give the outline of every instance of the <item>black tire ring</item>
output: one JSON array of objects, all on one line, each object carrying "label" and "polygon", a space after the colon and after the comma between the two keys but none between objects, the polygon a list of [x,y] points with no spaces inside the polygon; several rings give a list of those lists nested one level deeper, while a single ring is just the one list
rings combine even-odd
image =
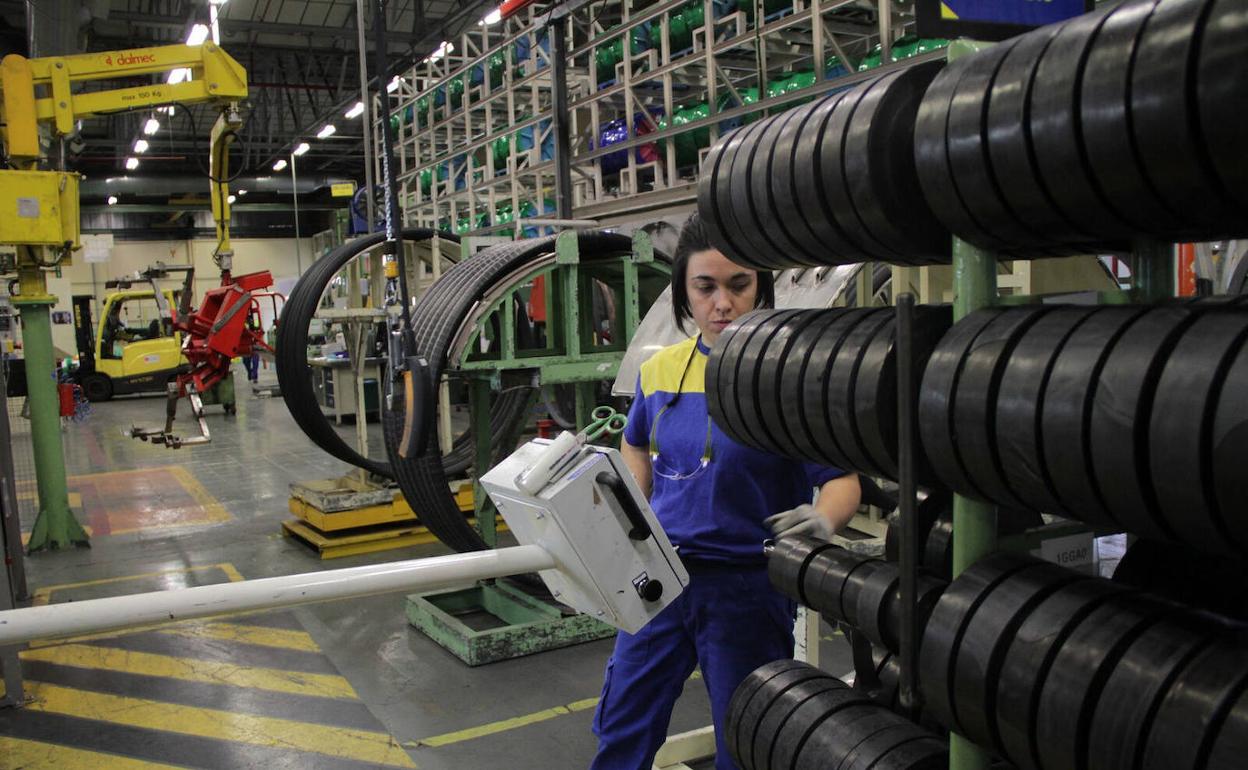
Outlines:
[{"label": "black tire ring", "polygon": [[[278,327],[275,358],[276,370],[282,397],[296,423],[316,445],[338,459],[386,478],[394,478],[389,463],[365,458],[347,444],[333,428],[317,404],[308,371],[306,356],[308,328],[327,285],[342,268],[360,255],[385,241],[385,235],[379,233],[360,238],[343,245],[318,260],[302,275],[283,306]],[[434,231],[426,228],[410,228],[402,231],[401,236],[404,241],[425,241],[433,236]],[[441,232],[439,236],[457,243],[459,237]]]},{"label": "black tire ring", "polygon": [[[538,256],[555,251],[556,236],[548,236],[489,248],[449,270],[420,297],[412,311],[416,349],[429,363],[429,374],[433,383],[440,380],[453,339],[473,305],[499,281]],[[450,493],[439,450],[428,446],[420,457],[400,458],[398,447],[405,419],[404,412],[386,410],[384,414],[386,449],[401,490],[411,506],[419,511],[422,523],[447,546],[457,551],[485,550],[488,546],[466,521]],[[578,247],[583,263],[631,251],[631,239],[623,235],[586,231],[578,234]],[[670,258],[656,250],[655,258],[667,263]],[[435,405],[430,402],[423,407],[433,411]]]}]

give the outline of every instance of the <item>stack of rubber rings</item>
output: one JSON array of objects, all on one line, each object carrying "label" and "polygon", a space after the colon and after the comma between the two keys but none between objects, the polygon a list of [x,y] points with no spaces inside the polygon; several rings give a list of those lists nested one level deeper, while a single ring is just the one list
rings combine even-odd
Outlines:
[{"label": "stack of rubber rings", "polygon": [[785,660],[766,664],[750,674],[732,695],[727,719],[726,740],[735,763],[744,770],[815,770],[825,768],[844,770],[947,770],[949,752],[944,741],[910,721],[871,700],[869,696],[814,667],[797,661]]},{"label": "stack of rubber rings", "polygon": [[948,264],[952,245],[948,232],[936,219],[921,193],[912,152],[915,117],[923,93],[944,63],[928,62],[880,75],[851,88],[725,134],[709,151],[703,166],[698,189],[698,209],[712,243],[734,262],[757,269],[844,264],[870,259],[910,265]]},{"label": "stack of rubber rings", "polygon": [[937,603],[922,633],[919,666],[920,690],[929,713],[944,726],[998,753],[1021,770],[1139,768],[1143,770],[1229,770],[1242,767],[1248,746],[1248,626],[1026,556],[998,553],[979,561],[950,584]]},{"label": "stack of rubber rings", "polygon": [[1065,515],[1111,531],[1128,531],[1150,539],[1184,543],[1206,551],[1248,556],[1248,518],[1242,514],[1248,483],[1242,460],[1248,453],[1248,307],[1232,302],[1173,303],[1150,306],[1028,306],[982,309],[962,320],[939,343],[926,366],[919,403],[919,432],[932,469],[942,482],[958,493],[1008,506]]},{"label": "stack of rubber rings", "polygon": [[[779,538],[768,560],[769,579],[776,589],[829,618],[843,623],[862,634],[873,643],[889,650],[897,650],[899,646],[901,608],[898,564],[857,554],[843,548],[806,536]],[[919,576],[916,592],[916,615],[921,626],[946,584],[946,580],[924,574]]]},{"label": "stack of rubber rings", "polygon": [[[745,315],[724,330],[709,357],[705,378],[709,413],[720,429],[737,441],[760,450],[893,479],[897,479],[897,437],[896,318],[891,308],[757,311]],[[913,341],[917,382],[928,355],[951,324],[951,309],[946,306],[916,307]],[[918,453],[917,477],[926,480],[931,476]]]},{"label": "stack of rubber rings", "polygon": [[1243,235],[1248,228],[1248,135],[1235,117],[1248,111],[1248,58],[1242,54],[1248,18],[1237,0],[1127,0],[1057,24],[1048,25],[952,62],[931,84],[919,110],[914,133],[917,170],[925,196],[942,223],[966,242],[1005,255],[1024,257],[1121,250],[1142,237],[1165,241],[1206,241]]}]

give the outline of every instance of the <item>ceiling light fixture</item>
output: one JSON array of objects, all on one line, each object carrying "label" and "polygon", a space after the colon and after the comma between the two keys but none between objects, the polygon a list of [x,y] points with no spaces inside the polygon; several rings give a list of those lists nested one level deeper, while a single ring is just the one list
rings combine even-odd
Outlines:
[{"label": "ceiling light fixture", "polygon": [[306,142],[301,142],[291,153],[296,156],[300,156],[307,152],[310,148],[310,145]]},{"label": "ceiling light fixture", "polygon": [[480,26],[487,26],[495,24],[501,21],[502,17],[502,9],[499,7],[488,13],[479,23]]},{"label": "ceiling light fixture", "polygon": [[436,62],[455,50],[453,43],[445,41],[440,44],[438,48],[422,61],[428,63]]},{"label": "ceiling light fixture", "polygon": [[139,164],[139,160],[134,157],[128,157],[125,165],[128,170],[134,170],[138,168]]},{"label": "ceiling light fixture", "polygon": [[160,129],[160,123],[155,117],[147,119],[143,129],[144,134],[149,135],[153,135]]},{"label": "ceiling light fixture", "polygon": [[318,139],[326,139],[336,133],[336,126],[332,124],[327,124],[316,135]]},{"label": "ceiling light fixture", "polygon": [[113,205],[118,202],[118,198],[115,196],[109,196],[107,200],[107,205]]},{"label": "ceiling light fixture", "polygon": [[186,42],[187,46],[195,46],[202,45],[208,38],[210,34],[210,30],[208,26],[200,23],[193,25],[188,35]]},{"label": "ceiling light fixture", "polygon": [[273,166],[273,170],[277,172],[283,171],[288,165],[286,159],[280,159],[275,162]]},{"label": "ceiling light fixture", "polygon": [[144,139],[137,139],[134,145],[134,151],[139,154],[146,152],[149,148],[149,142]]},{"label": "ceiling light fixture", "polygon": [[364,112],[364,105],[362,101],[355,103],[345,114],[345,118],[352,119],[359,117]]}]

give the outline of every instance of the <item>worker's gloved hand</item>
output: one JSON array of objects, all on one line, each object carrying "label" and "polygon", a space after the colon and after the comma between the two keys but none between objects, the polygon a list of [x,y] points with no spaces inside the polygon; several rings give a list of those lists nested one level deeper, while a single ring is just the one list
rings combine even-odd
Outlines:
[{"label": "worker's gloved hand", "polygon": [[805,535],[823,540],[830,540],[834,533],[834,529],[828,519],[811,504],[804,504],[793,509],[778,513],[765,519],[764,522],[777,537]]}]

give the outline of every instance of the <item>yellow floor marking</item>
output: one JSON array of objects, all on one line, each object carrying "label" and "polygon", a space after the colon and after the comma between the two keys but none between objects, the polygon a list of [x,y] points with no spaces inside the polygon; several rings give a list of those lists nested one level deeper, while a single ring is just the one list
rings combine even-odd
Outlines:
[{"label": "yellow floor marking", "polygon": [[187,681],[230,685],[300,695],[353,699],[358,697],[347,680],[337,675],[307,673],[241,665],[230,663],[82,645],[68,644],[27,650],[19,654],[23,660],[48,662],[54,664],[176,679]]},{"label": "yellow floor marking", "polygon": [[[598,705],[599,699],[595,697],[509,719],[494,722],[479,726],[405,743],[403,745],[410,748],[425,746],[441,746],[493,734],[544,721],[567,714],[594,708]],[[695,669],[690,675],[689,680],[702,679],[701,669]]]},{"label": "yellow floor marking", "polygon": [[346,759],[395,767],[412,768],[416,767],[404,750],[387,734],[195,707],[172,704],[80,690],[39,682],[27,682],[33,701],[26,707],[36,711],[61,714],[104,722],[273,748],[310,752]]},{"label": "yellow floor marking", "polygon": [[27,770],[63,770],[67,768],[92,768],[96,770],[155,770],[174,769],[178,766],[139,760],[113,754],[77,749],[71,747],[9,737],[0,737],[0,767]]},{"label": "yellow floor marking", "polygon": [[234,566],[228,563],[216,564],[157,571],[139,574],[96,579],[39,588],[35,592],[32,603],[36,605],[48,604],[54,592],[77,588],[109,584],[134,580],[139,580],[167,575],[188,573],[214,569],[219,569],[224,572],[231,582],[239,582],[244,579]]},{"label": "yellow floor marking", "polygon": [[[184,490],[203,509],[203,515],[189,521],[169,524],[164,526],[200,526],[219,523],[231,520],[232,516],[216,498],[210,494],[184,466],[165,466],[158,469],[170,473]],[[142,527],[113,528],[109,534],[122,534],[151,529],[150,524]],[[133,471],[118,471],[95,474],[96,476],[135,473],[147,474],[150,469],[140,469]]]},{"label": "yellow floor marking", "polygon": [[173,625],[159,629],[159,633],[186,637],[203,638],[309,652],[319,652],[320,648],[308,633],[303,631],[224,623],[215,623],[207,624],[193,623]]},{"label": "yellow floor marking", "polygon": [[493,734],[540,722],[571,713],[595,708],[600,698],[591,698],[513,718],[427,738],[403,744],[412,748],[423,746],[437,747],[460,742]]}]

